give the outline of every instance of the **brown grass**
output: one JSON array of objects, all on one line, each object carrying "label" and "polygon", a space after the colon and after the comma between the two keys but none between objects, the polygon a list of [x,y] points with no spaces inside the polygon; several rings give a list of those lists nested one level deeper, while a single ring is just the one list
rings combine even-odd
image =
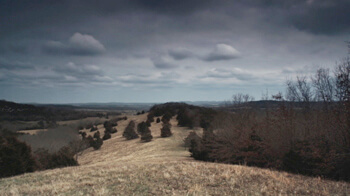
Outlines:
[{"label": "brown grass", "polygon": [[[154,138],[152,142],[144,143],[138,139],[127,141],[121,136],[124,129],[130,120],[134,120],[138,123],[145,120],[147,114],[136,116],[128,116],[128,120],[118,122],[118,133],[112,135],[111,140],[106,140],[100,150],[87,149],[79,159],[80,166],[30,173],[10,178],[0,179],[0,195],[350,195],[350,183],[337,182],[291,174],[264,169],[235,165],[229,165],[194,161],[187,150],[183,146],[183,140],[191,130],[181,127],[177,127],[174,118],[171,120],[173,136],[166,138],[160,138],[161,123],[152,123],[151,131]],[[101,133],[104,127],[99,127]]]}]

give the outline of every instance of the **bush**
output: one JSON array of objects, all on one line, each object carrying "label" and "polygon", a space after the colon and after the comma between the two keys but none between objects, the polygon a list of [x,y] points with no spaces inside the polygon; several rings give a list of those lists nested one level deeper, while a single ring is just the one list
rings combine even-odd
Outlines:
[{"label": "bush", "polygon": [[113,133],[117,133],[117,129],[115,128],[113,128],[110,126],[105,128],[105,132]]},{"label": "bush", "polygon": [[107,140],[111,138],[111,136],[110,132],[107,131],[106,130],[102,139],[105,140]]},{"label": "bush", "polygon": [[141,141],[148,142],[150,142],[153,138],[153,137],[150,130],[148,128],[148,131],[142,134],[141,137]]},{"label": "bush", "polygon": [[99,137],[97,139],[96,137],[92,144],[92,147],[96,150],[100,149],[103,144],[103,140]]},{"label": "bush", "polygon": [[23,142],[19,141],[17,138],[13,137],[6,137],[0,136],[0,171],[0,177],[7,177],[24,173],[28,172],[32,172],[35,170],[36,166],[36,162],[34,158],[31,153],[31,148]]},{"label": "bush", "polygon": [[163,122],[163,127],[161,129],[161,137],[170,137],[172,135],[171,128],[171,124],[168,122],[164,123]]},{"label": "bush", "polygon": [[79,132],[79,133],[82,137],[82,139],[85,139],[87,134],[85,133],[87,132]]},{"label": "bush", "polygon": [[177,118],[178,121],[178,125],[184,127],[194,128],[195,124],[195,112],[191,110],[185,108],[180,110],[179,110]]},{"label": "bush", "polygon": [[209,161],[209,156],[208,158],[209,152],[205,144],[201,138],[194,132],[189,133],[191,134],[184,140],[190,143],[189,148],[189,152],[191,153],[191,157],[192,157],[197,160]]},{"label": "bush", "polygon": [[128,125],[125,129],[123,133],[123,137],[124,137],[128,140],[135,139],[139,137],[137,133],[135,131],[135,122],[131,120]]},{"label": "bush", "polygon": [[153,135],[152,137],[151,132],[148,125],[147,126],[147,122],[142,122],[138,124],[137,129],[138,133],[141,135],[141,140],[147,142],[151,141],[153,139]]},{"label": "bush", "polygon": [[305,141],[299,141],[294,144],[288,152],[284,155],[283,160],[283,169],[290,172],[303,174],[306,175],[329,176],[334,168],[335,160],[335,152],[330,151],[329,144],[319,141],[311,141],[313,142]]},{"label": "bush", "polygon": [[94,133],[93,138],[100,138],[100,132],[98,131]]},{"label": "bush", "polygon": [[94,137],[88,136],[86,139],[86,140],[89,144],[89,146],[94,148],[96,150],[100,149],[101,145],[102,147],[103,141],[100,137],[100,136],[99,134],[97,138],[97,136],[93,138]]},{"label": "bush", "polygon": [[149,112],[149,114],[147,116],[147,121],[152,122],[154,122],[154,116],[153,112]]},{"label": "bush", "polygon": [[98,130],[97,127],[98,126],[92,126],[90,130],[90,132],[93,132]]},{"label": "bush", "polygon": [[172,114],[168,112],[166,112],[163,116],[161,120],[163,123],[166,123],[170,121],[172,117]]},{"label": "bush", "polygon": [[71,166],[75,166],[79,164],[77,162],[74,158],[74,154],[69,147],[62,147],[57,153],[53,153],[51,156],[51,161],[50,168],[57,168]]},{"label": "bush", "polygon": [[57,168],[65,167],[70,166],[74,166],[79,165],[74,157],[74,152],[68,147],[63,147],[57,152],[53,153],[49,153],[48,150],[43,149],[39,149],[35,152],[35,156],[38,163],[38,168],[41,170]]},{"label": "bush", "polygon": [[111,128],[115,126],[118,126],[118,123],[115,121],[105,121],[104,124],[104,128],[109,128],[110,127]]},{"label": "bush", "polygon": [[188,136],[184,139],[184,143],[185,147],[190,147],[191,145],[191,140],[201,140],[201,138],[195,133],[197,132],[191,131]]},{"label": "bush", "polygon": [[161,119],[160,121],[160,118],[157,118],[156,123],[160,123]]},{"label": "bush", "polygon": [[110,130],[109,129],[109,133],[113,134],[111,133],[117,133],[119,131],[115,128],[114,128]]}]

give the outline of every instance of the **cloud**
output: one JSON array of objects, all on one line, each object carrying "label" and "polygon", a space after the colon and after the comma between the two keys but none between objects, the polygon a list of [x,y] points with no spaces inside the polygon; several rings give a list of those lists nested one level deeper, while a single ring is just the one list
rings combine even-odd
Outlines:
[{"label": "cloud", "polygon": [[164,56],[159,56],[151,58],[152,61],[155,67],[159,69],[172,69],[178,67],[177,65],[172,62],[171,61],[170,59]]},{"label": "cloud", "polygon": [[170,55],[173,59],[177,60],[181,60],[192,57],[195,55],[189,50],[184,48],[176,48],[168,50],[169,57]]},{"label": "cloud", "polygon": [[229,60],[234,59],[240,57],[240,52],[231,46],[226,44],[217,44],[214,50],[203,58],[203,60],[208,61],[212,61]]},{"label": "cloud", "polygon": [[331,1],[327,0],[319,0],[317,1],[307,1],[306,5],[304,4],[300,4],[293,9],[289,9],[289,20],[294,26],[300,30],[307,31],[314,34],[324,34],[329,35],[334,34],[345,33],[350,31],[350,11],[350,1],[346,0],[335,0]]},{"label": "cloud", "polygon": [[11,70],[28,69],[32,69],[35,67],[32,64],[24,62],[19,61],[15,60],[17,61],[11,61],[4,58],[0,58],[0,69]]},{"label": "cloud", "polygon": [[234,78],[243,81],[245,81],[254,79],[253,75],[248,72],[248,71],[237,68],[231,69],[233,70],[223,69],[219,69],[216,68],[212,69],[205,74],[199,77],[202,78],[208,78],[225,79]]},{"label": "cloud", "polygon": [[97,76],[103,76],[103,72],[102,71],[98,66],[92,65],[76,65],[75,63],[71,62],[68,63],[62,66],[56,67],[54,69],[56,72],[67,75],[80,77]]},{"label": "cloud", "polygon": [[56,41],[49,41],[44,45],[43,50],[45,53],[59,55],[66,55],[91,56],[98,55],[104,53],[106,49],[105,49],[104,45],[94,38],[93,36],[79,33],[75,33],[69,40],[68,44],[63,44],[62,42]]}]

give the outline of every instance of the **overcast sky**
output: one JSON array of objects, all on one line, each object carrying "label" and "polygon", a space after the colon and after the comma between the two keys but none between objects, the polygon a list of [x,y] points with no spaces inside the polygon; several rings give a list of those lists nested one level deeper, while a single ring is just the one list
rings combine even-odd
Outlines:
[{"label": "overcast sky", "polygon": [[0,99],[21,102],[56,103],[113,102],[155,102],[178,101],[218,101],[229,100],[234,93],[249,93],[258,100],[267,90],[271,94],[284,90],[285,79],[293,78],[296,74],[310,75],[319,67],[333,67],[336,62],[347,56],[347,46],[345,42],[350,40],[350,0],[344,0],[189,0],[89,0],[0,0]]}]

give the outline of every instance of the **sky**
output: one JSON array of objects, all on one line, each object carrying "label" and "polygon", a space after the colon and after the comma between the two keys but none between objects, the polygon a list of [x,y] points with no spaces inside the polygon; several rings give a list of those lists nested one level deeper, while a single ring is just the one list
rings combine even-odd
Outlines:
[{"label": "sky", "polygon": [[320,67],[332,68],[336,63],[348,55],[346,40],[350,41],[350,0],[344,0],[188,0],[106,0],[0,0],[0,99],[18,102],[57,103],[120,102],[214,101],[230,100],[233,94],[247,93],[259,100],[266,92],[270,95],[285,91],[285,81],[299,75],[311,75]]}]

